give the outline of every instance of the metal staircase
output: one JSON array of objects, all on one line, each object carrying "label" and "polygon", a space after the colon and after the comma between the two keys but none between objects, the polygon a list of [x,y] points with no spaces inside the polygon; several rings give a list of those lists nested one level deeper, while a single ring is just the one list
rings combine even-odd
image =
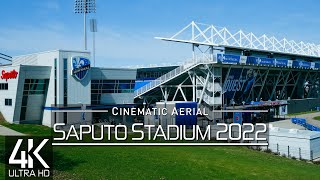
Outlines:
[{"label": "metal staircase", "polygon": [[165,83],[184,73],[193,68],[201,64],[210,63],[214,62],[213,59],[203,58],[194,58],[194,59],[187,61],[182,65],[173,70],[158,78],[145,85],[138,89],[134,91],[134,98],[136,98],[150,91],[155,88],[156,88]]}]

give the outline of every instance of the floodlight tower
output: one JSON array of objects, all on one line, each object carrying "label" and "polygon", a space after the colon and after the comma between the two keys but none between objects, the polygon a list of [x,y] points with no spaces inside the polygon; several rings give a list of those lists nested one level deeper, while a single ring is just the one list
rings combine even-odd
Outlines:
[{"label": "floodlight tower", "polygon": [[86,51],[87,49],[87,43],[86,26],[86,14],[89,13],[95,13],[96,11],[96,1],[94,0],[75,0],[74,11],[76,13],[83,13],[84,15],[84,46]]},{"label": "floodlight tower", "polygon": [[92,32],[93,36],[92,40],[93,38],[93,65],[95,68],[95,32],[97,32],[97,24],[96,19],[90,19],[90,31]]}]

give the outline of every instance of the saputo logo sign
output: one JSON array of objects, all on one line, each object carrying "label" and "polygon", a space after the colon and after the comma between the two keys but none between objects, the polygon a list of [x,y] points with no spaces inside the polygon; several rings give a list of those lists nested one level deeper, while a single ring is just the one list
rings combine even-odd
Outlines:
[{"label": "saputo logo sign", "polygon": [[18,75],[18,73],[14,68],[13,70],[6,72],[8,71],[2,70],[1,75],[1,79],[5,79],[7,81],[9,79],[16,79]]},{"label": "saputo logo sign", "polygon": [[5,157],[6,171],[6,178],[52,178],[52,174],[51,170],[52,164],[52,153],[51,140],[50,138],[32,137],[6,137]]}]

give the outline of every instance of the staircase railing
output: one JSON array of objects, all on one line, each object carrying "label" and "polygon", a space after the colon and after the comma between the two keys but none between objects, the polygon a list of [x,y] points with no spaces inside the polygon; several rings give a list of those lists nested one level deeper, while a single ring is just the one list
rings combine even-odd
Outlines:
[{"label": "staircase railing", "polygon": [[191,60],[190,60],[183,63],[184,64],[180,66],[171,71],[156,79],[138,89],[134,91],[134,96],[136,97],[154,88],[167,81],[193,67],[199,64],[204,63],[213,62],[213,61],[206,58],[196,58]]}]

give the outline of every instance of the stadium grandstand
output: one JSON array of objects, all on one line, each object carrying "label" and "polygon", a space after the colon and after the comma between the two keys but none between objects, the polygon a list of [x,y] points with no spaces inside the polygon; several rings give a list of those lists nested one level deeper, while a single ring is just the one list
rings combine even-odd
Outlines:
[{"label": "stadium grandstand", "polygon": [[[137,77],[134,95],[136,103],[140,103],[149,106],[154,106],[158,103],[181,102],[194,102],[211,112],[215,110],[267,110],[270,112],[262,118],[267,120],[271,117],[312,110],[320,104],[319,90],[320,86],[319,76],[320,60],[320,46],[313,44],[284,39],[279,39],[265,35],[258,36],[252,33],[247,33],[243,31],[231,32],[227,28],[192,22],[171,37],[156,37],[156,39],[173,42],[190,44],[193,56],[180,66],[165,66],[141,68],[137,68]],[[225,117],[228,117],[228,113],[210,113],[205,119],[219,121]],[[247,115],[252,117],[252,113]]]}]

